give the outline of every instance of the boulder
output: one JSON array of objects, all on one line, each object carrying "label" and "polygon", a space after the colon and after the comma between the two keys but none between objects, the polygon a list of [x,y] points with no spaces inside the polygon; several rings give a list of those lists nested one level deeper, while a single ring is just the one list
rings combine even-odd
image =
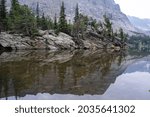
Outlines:
[{"label": "boulder", "polygon": [[54,30],[38,30],[38,34],[41,36],[46,35],[58,36],[56,35]]},{"label": "boulder", "polygon": [[89,49],[96,50],[98,46],[96,46],[98,45],[93,42],[88,40],[84,40],[86,41],[83,41],[84,47],[82,48],[87,49]]},{"label": "boulder", "polygon": [[41,36],[42,36],[48,33],[48,31],[47,30],[43,31],[44,30],[38,30],[38,34]]},{"label": "boulder", "polygon": [[72,37],[64,33],[59,33],[59,34],[56,41],[55,40],[56,46],[57,44],[60,48],[64,49],[68,49],[75,48],[75,42],[71,39],[74,39]]}]

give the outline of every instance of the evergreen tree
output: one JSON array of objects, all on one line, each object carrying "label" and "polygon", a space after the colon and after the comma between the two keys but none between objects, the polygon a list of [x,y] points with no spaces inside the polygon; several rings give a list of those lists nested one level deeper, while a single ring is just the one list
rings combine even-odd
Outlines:
[{"label": "evergreen tree", "polygon": [[11,4],[10,15],[14,16],[13,15],[15,16],[19,14],[20,6],[18,0],[11,0]]},{"label": "evergreen tree", "polygon": [[69,33],[68,32],[67,23],[65,11],[64,3],[63,1],[61,7],[60,11],[59,24],[59,32]]},{"label": "evergreen tree", "polygon": [[18,22],[20,21],[19,16],[20,12],[19,14],[20,10],[20,6],[18,0],[11,0],[11,7],[9,16],[8,21],[8,26],[10,30],[16,31],[18,26]]},{"label": "evergreen tree", "polygon": [[38,29],[40,26],[40,20],[39,7],[39,2],[37,2],[36,12],[36,16],[37,26]]},{"label": "evergreen tree", "polygon": [[112,36],[111,33],[113,29],[112,28],[112,24],[109,19],[110,18],[106,17],[106,15],[102,16],[104,17],[104,24],[103,22],[105,29],[105,35],[111,37]]},{"label": "evergreen tree", "polygon": [[57,18],[56,14],[55,14],[53,26],[53,28],[56,34],[58,34],[60,32],[59,29],[59,21],[58,23]]},{"label": "evergreen tree", "polygon": [[72,35],[75,37],[79,38],[79,35],[82,35],[83,38],[83,34],[86,30],[89,23],[89,21],[88,17],[81,14],[77,15],[76,14],[78,14],[77,11],[79,11],[78,4],[76,8],[75,14],[74,20],[73,31]]},{"label": "evergreen tree", "polygon": [[50,29],[54,29],[54,26],[53,22],[51,18],[48,18],[46,19],[48,31]]},{"label": "evergreen tree", "polygon": [[73,31],[73,35],[76,37],[78,37],[80,24],[79,10],[78,3],[76,6],[75,13],[74,22]]},{"label": "evergreen tree", "polygon": [[23,6],[19,4],[18,0],[13,0],[11,1],[12,7],[11,5],[10,13],[8,18],[9,30],[15,33],[21,33],[26,35],[33,36],[37,33],[36,25],[36,21],[35,16],[32,12],[28,7],[27,5],[23,5]]},{"label": "evergreen tree", "polygon": [[45,17],[44,12],[41,19],[41,29],[43,30],[47,30],[48,28],[48,24],[46,23],[48,23],[46,18]]},{"label": "evergreen tree", "polygon": [[57,18],[55,13],[54,22],[54,30],[57,30],[58,29]]},{"label": "evergreen tree", "polygon": [[26,35],[33,36],[37,33],[36,22],[35,16],[34,15],[30,9],[29,9],[27,5],[22,5],[24,6],[20,6],[20,9],[19,20],[17,28],[17,32],[22,33]]},{"label": "evergreen tree", "polygon": [[98,24],[96,20],[97,19],[93,19],[91,16],[89,23],[90,22],[91,27],[92,27],[97,30],[98,26]]},{"label": "evergreen tree", "polygon": [[86,30],[89,23],[89,18],[88,17],[81,14],[79,16],[79,33],[81,33],[83,39],[83,35]]},{"label": "evergreen tree", "polygon": [[71,36],[73,36],[73,25],[71,24],[71,20],[69,20],[68,29],[68,34]]},{"label": "evergreen tree", "polygon": [[6,4],[5,6],[6,1],[4,0],[0,0],[0,31],[1,29],[6,30],[7,26],[7,17]]},{"label": "evergreen tree", "polygon": [[120,28],[119,31],[119,36],[121,39],[122,41],[124,38],[124,33],[122,28]]},{"label": "evergreen tree", "polygon": [[121,27],[119,30],[119,37],[120,37],[122,42],[125,43],[127,40],[128,35],[124,33],[123,29]]},{"label": "evergreen tree", "polygon": [[78,23],[77,22],[79,19],[79,8],[77,3],[75,11],[74,23]]}]

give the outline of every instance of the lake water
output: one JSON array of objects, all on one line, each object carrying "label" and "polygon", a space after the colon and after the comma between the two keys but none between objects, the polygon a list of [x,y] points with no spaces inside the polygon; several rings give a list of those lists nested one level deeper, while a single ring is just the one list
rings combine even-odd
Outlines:
[{"label": "lake water", "polygon": [[19,100],[54,100],[59,99],[63,100],[68,99],[82,99],[91,100],[110,99],[114,100],[133,99],[150,99],[150,57],[149,52],[131,51],[122,52],[118,52],[98,50],[99,51],[62,51],[58,52],[40,51],[30,51],[8,52],[4,52],[0,54],[0,99]]}]

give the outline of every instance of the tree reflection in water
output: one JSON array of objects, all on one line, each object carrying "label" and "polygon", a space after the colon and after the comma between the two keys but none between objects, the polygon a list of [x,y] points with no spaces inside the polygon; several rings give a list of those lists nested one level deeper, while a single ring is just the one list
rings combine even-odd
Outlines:
[{"label": "tree reflection in water", "polygon": [[20,52],[2,53],[0,56],[0,61],[1,59],[0,66],[1,66],[0,71],[0,98],[4,98],[5,96],[6,100],[8,96],[14,96],[18,97],[22,97],[28,94],[34,95],[38,93],[61,94],[72,94],[79,95],[90,94],[92,95],[97,94],[102,95],[106,91],[110,84],[115,82],[117,76],[121,74],[125,69],[127,65],[128,61],[127,60],[133,57],[127,57],[125,53],[121,52],[109,52],[100,50],[98,51],[72,51],[74,52],[66,51],[57,52],[37,51],[28,51]]}]

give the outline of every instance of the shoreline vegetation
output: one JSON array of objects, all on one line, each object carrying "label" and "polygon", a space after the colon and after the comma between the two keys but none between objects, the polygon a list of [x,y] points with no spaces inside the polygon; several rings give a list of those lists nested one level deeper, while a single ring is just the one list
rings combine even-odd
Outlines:
[{"label": "shoreline vegetation", "polygon": [[43,12],[41,16],[40,6],[38,2],[37,5],[35,12],[30,9],[27,5],[20,5],[18,1],[19,0],[11,0],[11,7],[9,11],[9,13],[6,9],[6,0],[1,0],[0,5],[0,50],[3,51],[19,50],[36,49],[59,50],[70,49],[90,49],[94,50],[102,48],[106,48],[118,50],[127,46],[127,41],[128,35],[124,32],[122,28],[121,28],[117,31],[113,31],[113,25],[109,19],[106,15],[102,16],[104,17],[104,21],[103,22],[99,22],[92,18],[87,16],[85,16],[79,12],[79,9],[78,4],[76,5],[74,18],[73,21],[66,21],[65,6],[63,1],[61,5],[59,17],[55,15],[55,17],[53,18],[47,18]]}]

